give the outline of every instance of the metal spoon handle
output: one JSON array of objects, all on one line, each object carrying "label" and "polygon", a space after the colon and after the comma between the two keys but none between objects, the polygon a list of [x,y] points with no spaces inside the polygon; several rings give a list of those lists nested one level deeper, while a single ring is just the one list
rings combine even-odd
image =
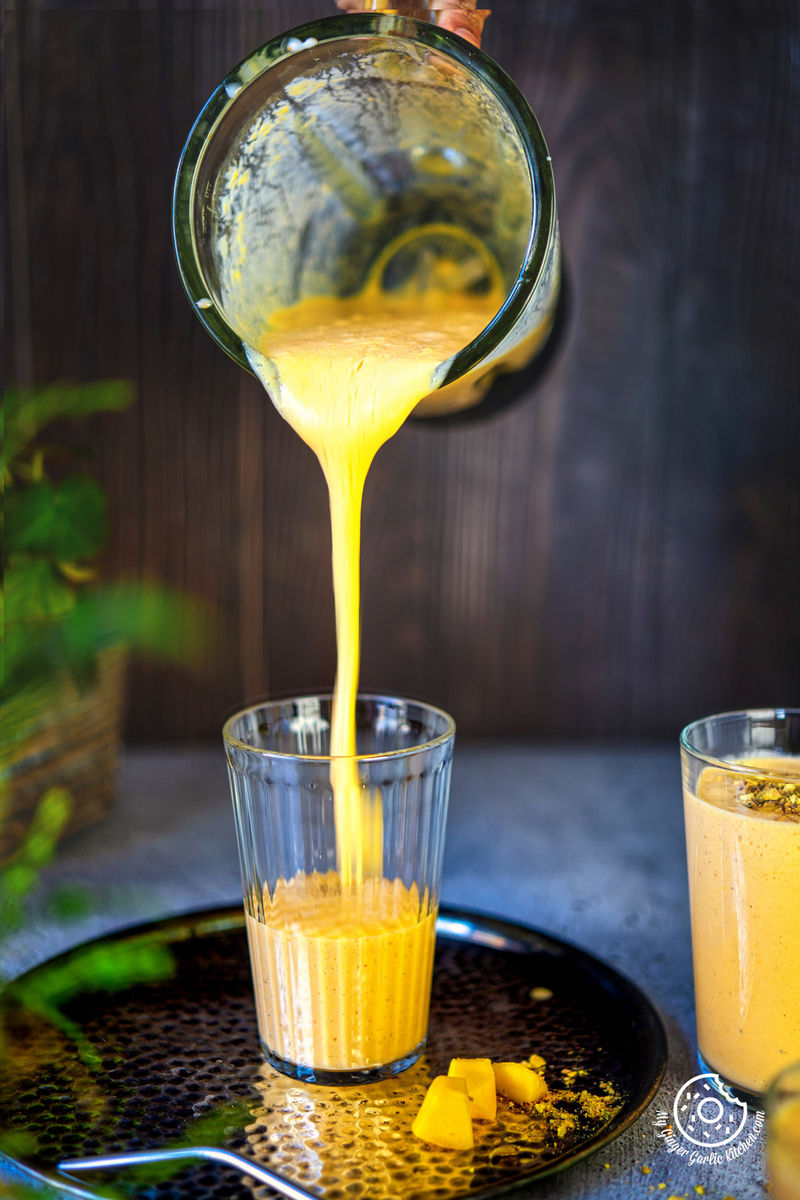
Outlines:
[{"label": "metal spoon handle", "polygon": [[243,1156],[217,1148],[204,1146],[173,1150],[132,1152],[61,1161],[57,1168],[64,1173],[118,1168],[128,1166],[183,1160],[201,1159],[218,1162],[269,1186],[290,1200],[316,1200],[314,1194],[288,1181],[266,1168]]}]

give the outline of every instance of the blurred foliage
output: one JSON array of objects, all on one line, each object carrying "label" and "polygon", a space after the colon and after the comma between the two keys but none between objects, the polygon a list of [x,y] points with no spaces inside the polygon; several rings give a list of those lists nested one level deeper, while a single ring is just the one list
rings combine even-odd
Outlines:
[{"label": "blurred foliage", "polygon": [[85,417],[100,411],[115,411],[128,407],[133,399],[132,385],[124,381],[100,382],[88,384],[55,383],[43,388],[8,388],[4,396],[5,422],[3,448],[4,462],[24,464],[23,455],[42,429],[59,419]]},{"label": "blurred foliage", "polygon": [[101,941],[83,946],[36,969],[29,978],[24,978],[9,985],[7,995],[21,1001],[29,1011],[46,1014],[66,1004],[76,996],[95,991],[123,991],[137,984],[160,982],[174,975],[174,958],[168,946],[154,936],[116,941]]},{"label": "blurred foliage", "polygon": [[85,887],[78,885],[67,884],[54,890],[47,898],[44,905],[44,911],[47,918],[54,921],[65,922],[79,920],[87,916],[93,909],[92,897]]},{"label": "blurred foliage", "polygon": [[12,1157],[24,1158],[33,1155],[37,1148],[37,1140],[34,1134],[27,1130],[21,1129],[14,1129],[4,1133],[2,1140],[2,1150]]},{"label": "blurred foliage", "polygon": [[[178,1139],[153,1149],[169,1152],[194,1151],[207,1147],[215,1148],[224,1147],[232,1135],[237,1134],[253,1120],[251,1104],[241,1100],[223,1101],[214,1109],[192,1119]],[[188,1168],[194,1160],[189,1152],[185,1157],[178,1157],[157,1163],[145,1164],[126,1169],[126,1179],[139,1186],[162,1184]]]},{"label": "blurred foliage", "polygon": [[[224,1101],[209,1112],[190,1120],[180,1138],[161,1146],[153,1146],[151,1149],[179,1155],[163,1161],[119,1168],[119,1190],[111,1182],[98,1186],[93,1172],[77,1171],[70,1177],[78,1187],[91,1188],[93,1193],[114,1200],[133,1196],[145,1198],[163,1195],[163,1189],[158,1187],[201,1161],[192,1153],[208,1147],[217,1148],[225,1145],[233,1134],[238,1134],[253,1119],[250,1105],[244,1101]],[[0,1150],[23,1160],[34,1156],[37,1142],[22,1130],[10,1129],[0,1134]],[[42,1200],[42,1192],[32,1187],[27,1191],[24,1184],[19,1184],[20,1192],[12,1191],[9,1200],[31,1200],[35,1197]]]},{"label": "blurred foliage", "polygon": [[[76,451],[39,441],[40,432],[53,420],[121,410],[133,401],[132,387],[123,381],[102,381],[89,384],[55,384],[42,389],[10,389],[6,392],[2,458],[5,523],[2,562],[3,669],[0,684],[0,710],[5,728],[4,741],[15,740],[23,730],[32,709],[52,695],[52,686],[68,674],[82,687],[93,679],[99,651],[112,644],[123,644],[166,661],[200,663],[210,630],[210,614],[205,606],[185,595],[148,583],[97,585],[97,560],[108,538],[108,505],[104,489],[84,470],[73,470]],[[36,695],[46,684],[46,696]]]},{"label": "blurred foliage", "polygon": [[[0,592],[0,618],[3,628],[0,674],[0,829],[10,811],[12,766],[24,755],[26,739],[40,720],[57,710],[59,695],[68,683],[84,690],[95,679],[100,651],[119,644],[165,661],[201,664],[213,625],[209,610],[195,599],[150,583],[98,583],[98,560],[108,538],[108,504],[103,488],[87,471],[78,450],[42,441],[41,434],[54,421],[123,410],[133,401],[132,385],[118,380],[87,384],[57,384],[35,389],[10,388],[5,391],[2,445],[2,487],[4,504],[3,583]],[[25,1003],[78,1041],[79,1053],[88,1064],[98,1057],[60,1011],[71,995],[92,988],[128,987],[132,982],[160,978],[172,970],[171,956],[161,948],[139,950],[131,957],[109,957],[105,950],[94,957],[73,957],[36,976],[36,992],[25,996]],[[0,871],[0,941],[23,923],[26,901],[52,857],[72,810],[72,797],[62,787],[45,787],[27,830]],[[87,911],[88,894],[75,887],[49,898],[52,910],[61,918]]]},{"label": "blurred foliage", "polygon": [[[0,829],[11,807],[11,767],[24,751],[25,739],[43,716],[52,713],[66,684],[87,688],[95,677],[100,652],[119,644],[167,662],[202,666],[213,626],[212,614],[198,600],[150,583],[98,582],[98,560],[108,538],[108,505],[102,486],[87,473],[77,450],[43,442],[40,435],[53,421],[122,410],[134,400],[131,385],[119,380],[88,384],[56,384],[43,388],[6,390],[2,448],[2,486],[4,502],[3,583],[0,593],[0,620],[3,630],[0,676]],[[155,939],[142,939],[82,947],[5,986],[2,1004],[21,1007],[55,1027],[72,1042],[85,1075],[83,1097],[91,1096],[91,1081],[113,1047],[95,1047],[68,1014],[70,1001],[87,992],[120,990],[169,978],[175,970],[172,952]],[[72,809],[72,796],[62,787],[44,789],[27,831],[0,872],[0,941],[24,922],[25,902],[53,856]],[[50,912],[63,919],[85,913],[90,902],[85,890],[73,886],[49,897]],[[24,1130],[0,1129],[0,1147],[23,1159],[33,1152]],[[5,1032],[0,1020],[0,1061]]]},{"label": "blurred foliage", "polygon": [[[108,537],[108,502],[102,486],[80,467],[78,450],[42,441],[41,434],[53,421],[121,411],[133,401],[132,385],[123,381],[101,381],[83,384],[56,383],[42,388],[9,388],[5,392],[2,449],[2,486],[4,503],[3,576],[0,610],[3,632],[0,671],[0,824],[8,809],[8,772],[38,719],[54,710],[59,692],[69,682],[84,690],[95,678],[100,652],[109,647],[121,645],[164,661],[198,666],[203,664],[214,621],[208,607],[189,596],[146,582],[98,583],[98,560]],[[0,883],[0,934],[18,920],[21,903],[50,854],[64,823],[64,796],[45,796],[28,840],[8,866]]]},{"label": "blurred foliage", "polygon": [[[42,869],[51,861],[59,838],[71,811],[71,797],[65,789],[54,787],[47,790],[39,802],[27,833],[0,875],[0,931],[7,934],[22,923],[24,900],[35,884]],[[0,781],[0,824],[4,815],[4,808],[9,790]]]},{"label": "blurred foliage", "polygon": [[65,1014],[64,1009],[75,997],[100,991],[110,992],[123,991],[136,985],[159,982],[171,977],[176,970],[172,951],[153,937],[115,942],[100,942],[79,947],[74,951],[40,967],[5,988],[5,1001],[21,1005],[26,1011],[37,1015],[62,1032],[72,1042],[83,1065],[92,1071],[98,1070],[108,1049],[102,1050],[87,1039],[81,1028]]}]

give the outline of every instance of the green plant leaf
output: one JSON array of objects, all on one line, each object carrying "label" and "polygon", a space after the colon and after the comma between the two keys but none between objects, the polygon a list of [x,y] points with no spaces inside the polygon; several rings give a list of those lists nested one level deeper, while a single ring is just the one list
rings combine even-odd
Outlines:
[{"label": "green plant leaf", "polygon": [[59,839],[73,808],[72,795],[64,787],[52,786],[47,789],[39,801],[30,827],[22,843],[15,853],[15,861],[29,865],[39,873],[52,859]]},{"label": "green plant leaf", "polygon": [[88,686],[94,677],[99,650],[118,643],[160,661],[201,669],[210,666],[209,646],[217,641],[217,622],[212,608],[195,598],[150,584],[123,583],[103,588],[88,588],[77,591],[74,607],[57,620],[38,623],[8,623],[0,669],[0,757],[5,746],[10,752],[45,705],[52,701],[66,673],[81,687]]},{"label": "green plant leaf", "polygon": [[73,608],[75,603],[74,589],[47,560],[34,558],[27,555],[13,555],[6,568],[3,582],[4,600],[4,617],[6,624],[58,618]]},{"label": "green plant leaf", "polygon": [[107,533],[107,501],[102,487],[86,475],[72,474],[56,485],[46,480],[22,489],[12,488],[6,493],[5,534],[7,555],[23,552],[38,554],[56,560],[84,559],[95,555],[105,544]]},{"label": "green plant leaf", "polygon": [[207,606],[192,597],[146,583],[124,583],[82,592],[77,597],[75,609],[67,615],[63,623],[65,653],[71,662],[85,661],[102,646],[123,643],[132,649],[166,662],[201,665],[213,625],[213,618]]},{"label": "green plant leaf", "polygon": [[[13,722],[6,710],[7,703],[14,697],[36,691],[35,704],[39,707],[44,699],[38,693],[43,684],[63,670],[61,642],[59,623],[54,621],[37,625],[22,622],[8,623],[4,631],[2,661],[0,665],[0,703],[2,707],[2,734],[0,744],[4,744],[6,731]],[[26,709],[28,705],[24,703],[21,708]],[[27,719],[21,712],[23,722]]]},{"label": "green plant leaf", "polygon": [[43,388],[8,388],[4,397],[5,419],[3,446],[3,465],[11,466],[20,453],[42,428],[58,418],[82,418],[99,411],[116,411],[128,407],[133,399],[133,388],[129,382],[120,380],[107,380],[81,384],[55,383]]},{"label": "green plant leaf", "polygon": [[7,930],[15,928],[21,922],[23,901],[36,885],[42,870],[52,859],[56,846],[72,809],[72,799],[70,793],[61,787],[49,787],[39,801],[30,828],[8,864],[0,873],[0,928]]}]

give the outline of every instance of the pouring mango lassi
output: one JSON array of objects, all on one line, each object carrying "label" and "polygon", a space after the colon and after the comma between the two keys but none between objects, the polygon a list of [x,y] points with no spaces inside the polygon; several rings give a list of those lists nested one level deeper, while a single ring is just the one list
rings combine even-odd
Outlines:
[{"label": "pouring mango lassi", "polygon": [[379,285],[379,268],[357,297],[312,297],[273,314],[259,346],[247,348],[248,357],[279,411],[319,458],[329,490],[337,648],[337,667],[330,740],[338,871],[296,874],[250,905],[247,921],[261,1039],[280,1059],[334,1072],[396,1061],[421,1044],[426,1032],[435,932],[435,907],[415,887],[382,877],[383,838],[381,796],[361,787],[356,759],[356,707],[360,652],[360,534],[362,499],[367,473],[376,454],[441,377],[445,364],[487,325],[505,298],[498,284],[476,298],[467,291],[429,287],[420,294],[388,294]]},{"label": "pouring mango lassi", "polygon": [[[291,997],[304,994],[302,1021],[324,1028],[337,1009],[383,1007],[386,1025],[404,1030],[400,1042],[366,1030],[369,1063],[384,1060],[384,1076],[405,1068],[422,1049],[411,1044],[428,1022],[404,1003],[403,973],[390,963],[405,958],[414,979],[430,979],[454,732],[453,719],[435,707],[393,697],[359,697],[360,516],[364,484],[374,455],[418,405],[420,415],[450,414],[480,403],[497,374],[524,366],[543,347],[556,318],[561,258],[551,158],[538,124],[519,88],[480,49],[425,21],[407,20],[394,11],[311,22],[262,45],[226,76],[198,116],[179,164],[173,207],[176,250],[186,291],[206,329],[232,358],[259,376],[281,414],[318,456],[329,489],[337,649],[335,694],[253,706],[225,722],[225,739],[262,1035],[267,1060],[295,1077],[316,1078],[285,1067],[297,1058],[349,1074],[369,1064],[353,1045],[344,1054],[325,1033],[307,1042],[291,1037]],[[366,959],[386,962],[380,999],[369,1005]],[[322,965],[325,987],[311,989],[312,959]],[[383,956],[383,939],[407,948]],[[326,981],[339,976],[335,996]]]}]

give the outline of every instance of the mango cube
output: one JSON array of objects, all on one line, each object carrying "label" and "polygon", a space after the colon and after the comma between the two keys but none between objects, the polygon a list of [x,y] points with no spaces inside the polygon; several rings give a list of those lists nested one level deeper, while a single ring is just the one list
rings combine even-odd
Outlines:
[{"label": "mango cube", "polygon": [[547,1092],[547,1086],[543,1077],[523,1064],[508,1062],[492,1063],[497,1092],[514,1102],[527,1104],[539,1102]]},{"label": "mango cube", "polygon": [[456,1058],[450,1061],[448,1076],[463,1079],[466,1083],[472,1119],[495,1120],[497,1107],[495,1078],[491,1062],[488,1058],[464,1059]]},{"label": "mango cube", "polygon": [[413,1134],[425,1142],[447,1149],[465,1150],[474,1148],[474,1140],[466,1082],[460,1078],[445,1076],[437,1076],[430,1085],[412,1125]]}]

